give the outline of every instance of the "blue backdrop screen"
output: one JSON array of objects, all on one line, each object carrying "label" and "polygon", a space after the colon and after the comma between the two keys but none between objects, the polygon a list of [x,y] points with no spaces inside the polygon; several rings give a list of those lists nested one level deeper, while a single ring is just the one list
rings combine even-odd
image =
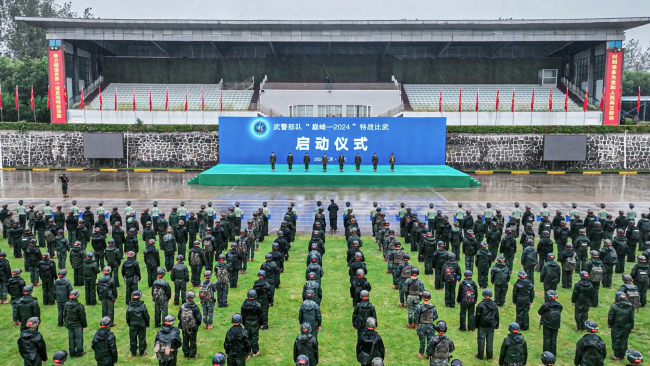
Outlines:
[{"label": "blue backdrop screen", "polygon": [[294,164],[302,164],[305,153],[309,153],[311,163],[322,163],[323,154],[327,154],[328,161],[336,164],[339,154],[342,152],[348,164],[353,163],[357,152],[361,156],[362,164],[371,164],[373,154],[377,153],[380,165],[389,165],[389,158],[392,152],[398,165],[445,165],[446,153],[446,121],[445,117],[421,118],[368,117],[367,118],[265,117],[220,117],[219,122],[220,164],[269,164],[269,157],[273,151],[277,157],[277,164],[285,164],[288,153],[294,154]]}]

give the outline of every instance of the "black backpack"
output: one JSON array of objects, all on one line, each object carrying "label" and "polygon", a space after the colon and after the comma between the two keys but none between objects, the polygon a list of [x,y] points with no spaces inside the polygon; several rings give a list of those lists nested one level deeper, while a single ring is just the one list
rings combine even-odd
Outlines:
[{"label": "black backpack", "polygon": [[477,299],[477,295],[476,292],[473,287],[470,283],[464,283],[461,287],[462,294],[461,296],[461,300],[462,304],[471,305],[475,304]]},{"label": "black backpack", "polygon": [[452,282],[456,280],[456,275],[454,267],[450,265],[447,265],[443,267],[443,278],[444,282]]}]

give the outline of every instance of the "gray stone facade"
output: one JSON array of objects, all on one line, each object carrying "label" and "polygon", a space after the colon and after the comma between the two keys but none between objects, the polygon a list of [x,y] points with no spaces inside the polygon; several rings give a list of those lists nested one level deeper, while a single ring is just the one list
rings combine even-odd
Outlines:
[{"label": "gray stone facade", "polygon": [[[447,135],[447,164],[455,168],[463,170],[552,170],[552,163],[543,161],[543,134],[473,134],[451,133]],[[583,162],[575,162],[575,168],[597,170],[624,169],[624,155],[627,155],[627,169],[636,170],[650,170],[650,134],[623,134],[588,134],[587,139],[587,160]],[[573,163],[567,162],[556,162],[555,170],[573,169]]]},{"label": "gray stone facade", "polygon": [[[128,167],[167,168],[209,168],[218,163],[218,133],[212,132],[135,133],[125,133],[124,145],[125,155],[129,157]],[[3,167],[92,167],[92,159],[84,159],[83,154],[83,132],[65,131],[30,131],[26,133],[21,133],[14,131],[0,131],[0,138]],[[97,159],[97,167],[112,167],[112,159]],[[127,167],[127,159],[117,159],[116,167]]]},{"label": "gray stone facade", "polygon": [[[548,170],[552,168],[551,162],[543,162],[543,134],[476,134],[448,133],[447,138],[447,164],[460,170],[530,170],[535,169]],[[161,168],[209,168],[218,163],[218,132],[133,133],[125,133],[125,156],[129,156],[128,167]],[[31,131],[24,133],[13,131],[0,131],[3,167],[92,167],[92,159],[83,159],[83,132],[45,131]],[[624,149],[627,156],[627,168],[634,170],[650,170],[650,134],[628,134],[626,138],[621,134],[590,134],[587,138],[587,161],[575,163],[576,169],[592,169],[596,170],[623,169]],[[574,164],[565,162],[556,162],[555,170],[571,169]],[[112,167],[112,159],[98,159],[97,167]],[[117,167],[127,167],[126,159],[118,159]]]}]

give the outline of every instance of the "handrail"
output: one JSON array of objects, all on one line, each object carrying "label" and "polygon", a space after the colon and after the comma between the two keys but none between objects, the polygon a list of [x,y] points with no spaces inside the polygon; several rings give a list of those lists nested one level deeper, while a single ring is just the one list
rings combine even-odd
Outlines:
[{"label": "handrail", "polygon": [[258,103],[258,111],[268,117],[283,117],[281,116],[283,115],[276,111],[271,108],[264,105],[260,103]]},{"label": "handrail", "polygon": [[222,89],[225,90],[249,90],[253,88],[254,86],[254,76],[252,76],[247,79],[243,81],[235,83],[222,83]]},{"label": "handrail", "polygon": [[[561,78],[561,83],[568,89],[580,100],[584,102],[584,96],[587,92],[586,91],[582,89],[582,87],[575,84],[571,82],[567,79],[565,77]],[[594,97],[591,93],[588,97],[588,104],[594,105],[596,99]]]},{"label": "handrail", "polygon": [[401,103],[379,114],[378,117],[392,117],[401,113],[404,111],[403,104],[404,103]]},{"label": "handrail", "polygon": [[[83,89],[84,94],[86,97],[93,93],[104,81],[103,75],[100,75],[96,80]],[[68,105],[75,105],[75,104],[80,102],[81,98],[81,95],[79,95],[74,97],[68,101]]]}]

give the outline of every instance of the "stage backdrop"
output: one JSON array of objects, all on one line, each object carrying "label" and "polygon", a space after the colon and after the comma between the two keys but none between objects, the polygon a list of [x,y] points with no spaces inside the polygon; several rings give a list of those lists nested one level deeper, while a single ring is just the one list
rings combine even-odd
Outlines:
[{"label": "stage backdrop", "polygon": [[277,164],[286,164],[286,158],[289,153],[294,154],[294,164],[298,165],[302,164],[305,153],[309,153],[312,164],[321,164],[325,152],[331,165],[336,165],[341,152],[346,159],[346,164],[354,164],[354,158],[359,152],[363,165],[371,164],[373,154],[377,153],[380,165],[388,165],[390,154],[394,153],[397,165],[445,165],[446,153],[446,121],[445,117],[419,118],[371,117],[364,118],[272,117],[220,117],[219,122],[219,160],[221,164],[269,164],[269,157],[273,151],[277,157]]}]

